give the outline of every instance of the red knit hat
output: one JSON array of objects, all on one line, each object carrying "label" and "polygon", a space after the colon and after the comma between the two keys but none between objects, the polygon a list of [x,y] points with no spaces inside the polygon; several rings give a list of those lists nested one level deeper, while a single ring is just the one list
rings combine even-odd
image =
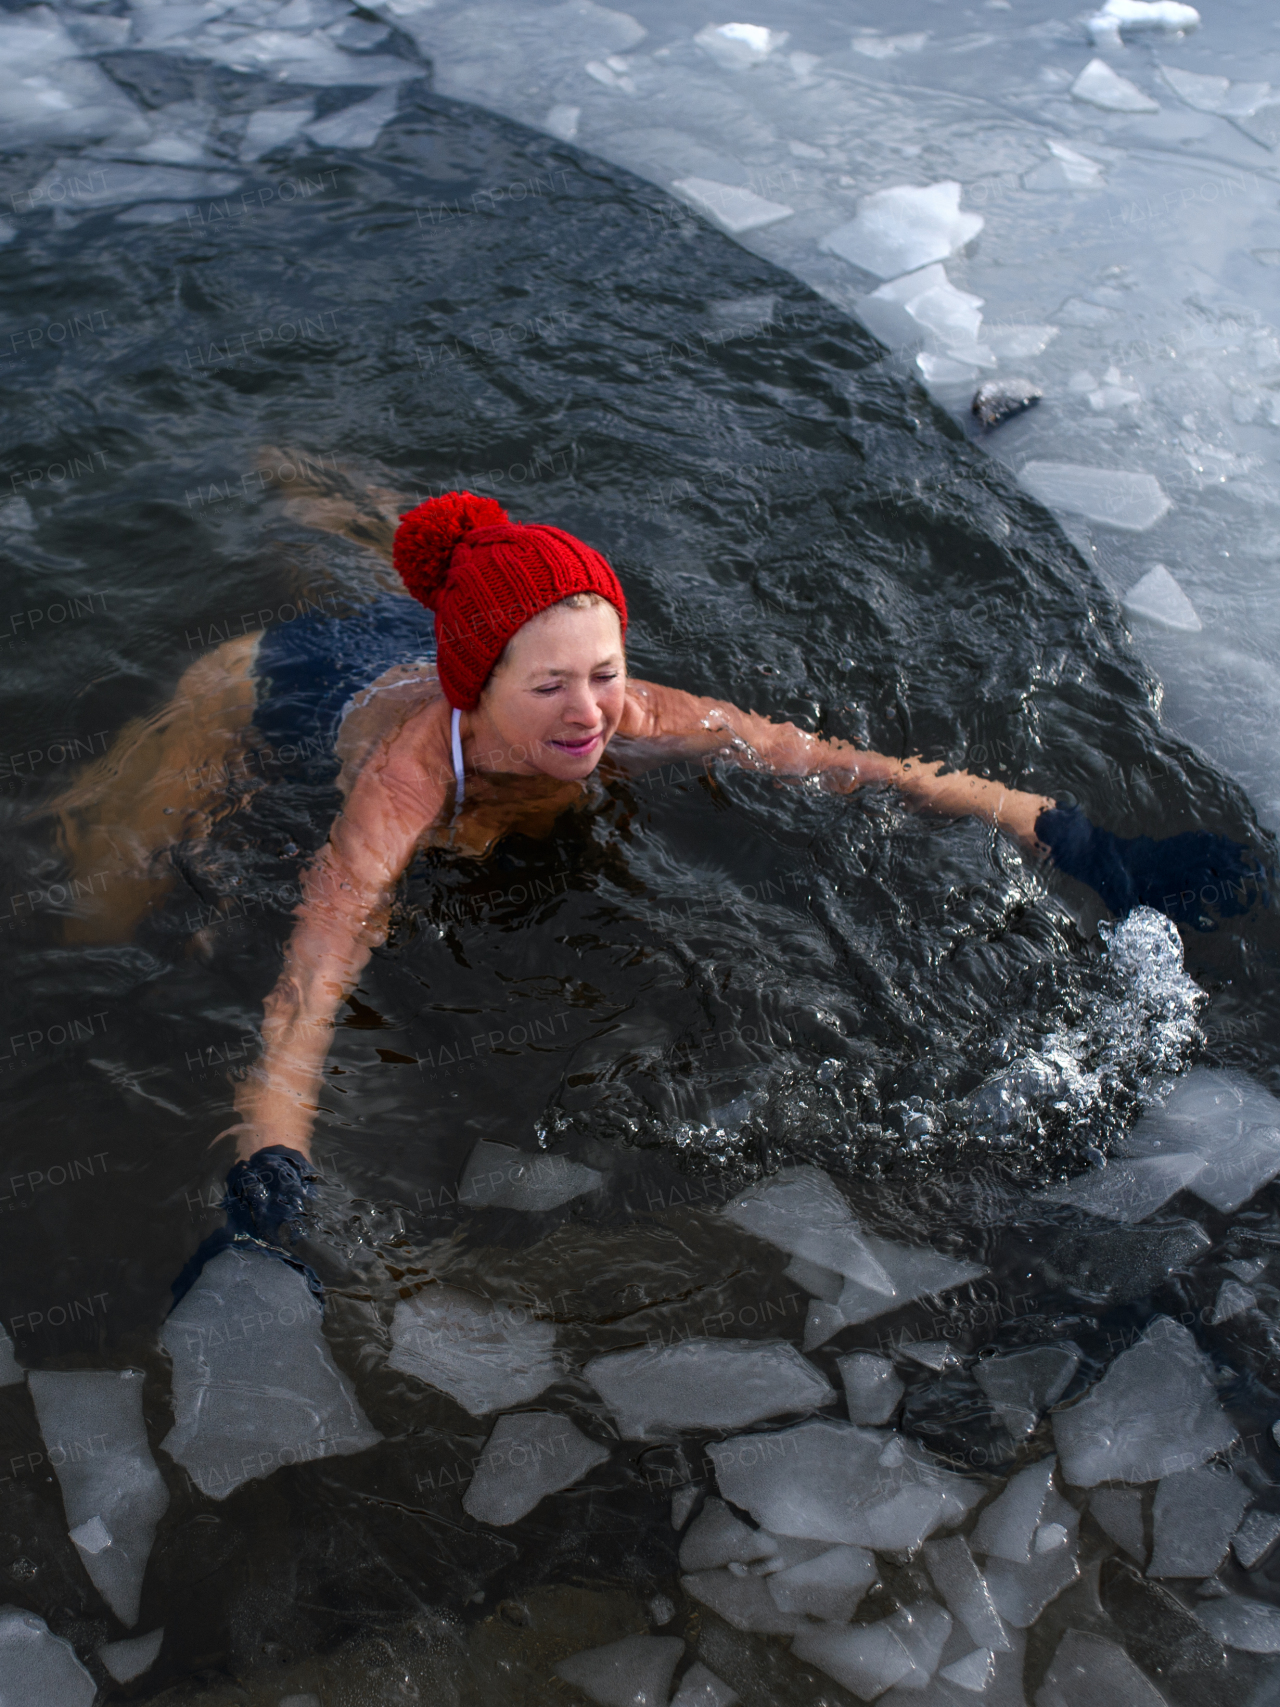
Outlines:
[{"label": "red knit hat", "polygon": [[624,637],[628,616],[621,586],[605,558],[571,535],[553,527],[512,523],[496,500],[464,492],[451,492],[422,503],[402,516],[393,543],[393,564],[409,592],[435,613],[439,679],[451,706],[473,710],[490,673],[509,640],[526,621],[575,592],[595,592],[616,607]]}]

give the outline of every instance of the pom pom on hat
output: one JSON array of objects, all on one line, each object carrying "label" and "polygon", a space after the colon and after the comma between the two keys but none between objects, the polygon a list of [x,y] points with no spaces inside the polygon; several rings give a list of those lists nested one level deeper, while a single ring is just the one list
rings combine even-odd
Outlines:
[{"label": "pom pom on hat", "polygon": [[450,492],[416,506],[401,518],[393,543],[393,563],[407,590],[426,607],[436,610],[449,570],[453,550],[469,533],[481,528],[506,526],[509,517],[497,500],[465,492]]}]

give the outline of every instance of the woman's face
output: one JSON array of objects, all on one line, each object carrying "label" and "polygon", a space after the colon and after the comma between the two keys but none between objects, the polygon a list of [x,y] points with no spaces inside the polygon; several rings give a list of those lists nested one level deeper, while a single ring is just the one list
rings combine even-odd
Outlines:
[{"label": "woman's face", "polygon": [[593,771],[618,726],[624,707],[626,676],[620,622],[613,605],[600,603],[585,607],[555,606],[527,622],[512,637],[501,665],[492,674],[481,697],[474,735],[481,749],[489,742],[494,750],[475,754],[482,767],[545,774],[566,780],[583,779]]}]

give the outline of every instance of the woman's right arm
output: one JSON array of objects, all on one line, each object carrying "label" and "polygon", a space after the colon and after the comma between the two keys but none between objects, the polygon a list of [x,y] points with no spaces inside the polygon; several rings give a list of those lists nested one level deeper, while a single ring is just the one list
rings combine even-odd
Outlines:
[{"label": "woman's right arm", "polygon": [[424,833],[440,814],[452,776],[429,762],[431,707],[424,707],[408,719],[384,752],[365,762],[327,841],[304,874],[297,924],[287,944],[281,975],[264,1005],[261,1057],[239,1087],[234,1101],[240,1120],[219,1136],[236,1136],[238,1160],[268,1145],[284,1145],[310,1158],[311,1131],[318,1108],[322,1075],[339,1007],[354,988],[373,948],[385,940],[393,890]]}]

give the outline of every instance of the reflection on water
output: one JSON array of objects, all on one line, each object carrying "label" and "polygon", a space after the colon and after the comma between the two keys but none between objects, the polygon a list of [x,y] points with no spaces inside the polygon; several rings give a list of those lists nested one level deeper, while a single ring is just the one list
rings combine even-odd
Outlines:
[{"label": "reflection on water", "polygon": [[[1158,723],[1159,687],[1132,654],[1107,593],[1046,515],[884,364],[867,335],[788,276],[708,230],[691,236],[657,191],[570,149],[409,86],[375,150],[282,89],[270,104],[230,50],[217,64],[126,54],[101,102],[210,109],[242,138],[234,187],[170,154],[135,171],[191,174],[176,221],[173,180],[139,177],[133,200],[35,213],[53,154],[9,164],[33,206],[4,263],[13,422],[3,539],[12,628],[6,728],[8,1200],[1,1566],[15,1612],[0,1629],[0,1667],[37,1662],[65,1693],[208,1702],[658,1700],[763,1702],[1029,1700],[1076,1664],[1130,1700],[1163,1679],[1177,1701],[1264,1700],[1271,1636],[1275,1292],[1273,931],[1265,911],[1182,939],[1154,913],[1101,929],[1095,897],[1030,865],[979,823],[914,817],[890,794],[843,799],[732,771],[603,772],[588,804],[475,860],[425,853],[336,1035],[317,1140],[321,1182],[298,1253],[325,1282],[323,1322],[299,1271],[256,1253],[219,1257],[167,1321],[170,1282],[220,1215],[221,1130],[276,970],[303,859],[323,840],[338,796],[328,756],[255,733],[242,678],[191,696],[180,762],[158,770],[155,711],[209,650],[320,612],[357,617],[389,584],[377,550],[397,504],[462,483],[598,543],[628,586],[634,670],[901,754],[914,751],[1077,797],[1126,835],[1205,825],[1259,845],[1246,800]],[[335,13],[306,70],[322,86],[338,54],[370,53],[368,103],[421,69],[383,25]],[[127,730],[129,768],[102,768]]]}]

